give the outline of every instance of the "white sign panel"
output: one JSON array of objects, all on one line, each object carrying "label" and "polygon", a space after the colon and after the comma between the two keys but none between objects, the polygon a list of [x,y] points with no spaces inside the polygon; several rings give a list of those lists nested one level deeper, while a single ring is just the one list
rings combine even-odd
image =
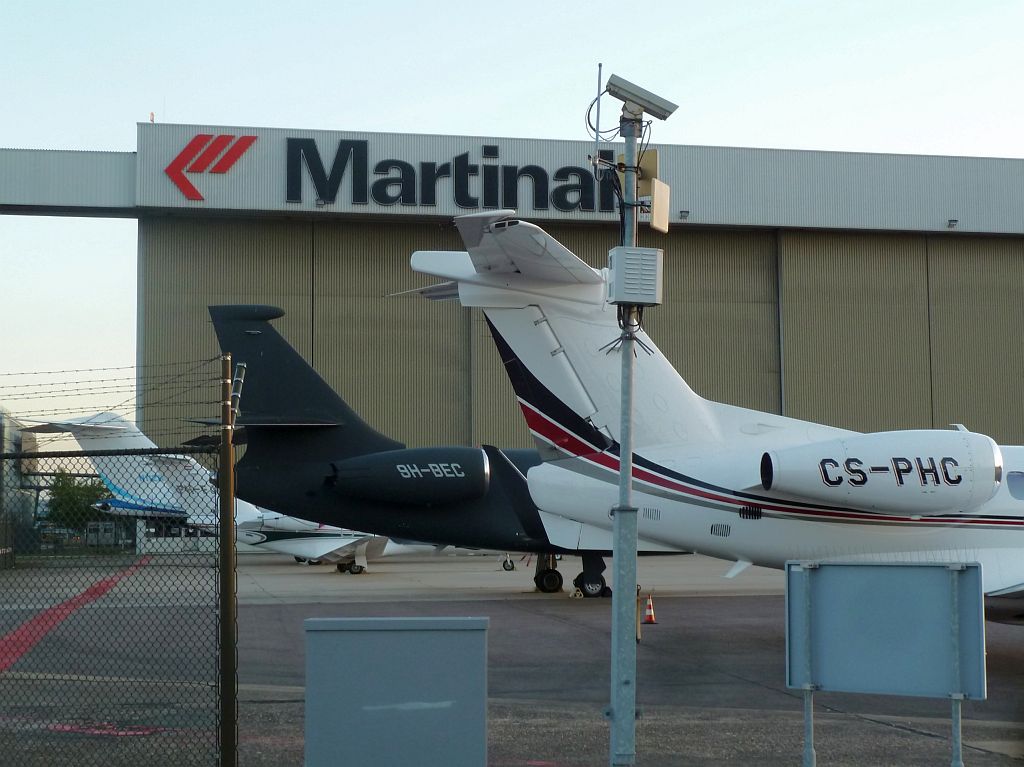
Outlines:
[{"label": "white sign panel", "polygon": [[787,686],[791,688],[845,692],[981,699],[986,697],[984,610],[980,565],[831,563],[788,562],[786,568],[787,650]]}]

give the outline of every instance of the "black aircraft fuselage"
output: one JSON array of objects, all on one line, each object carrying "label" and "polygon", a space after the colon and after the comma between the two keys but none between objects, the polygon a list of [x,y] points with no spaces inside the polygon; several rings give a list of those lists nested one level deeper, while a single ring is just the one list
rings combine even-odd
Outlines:
[{"label": "black aircraft fuselage", "polygon": [[525,469],[540,462],[538,458],[517,467],[512,459],[496,448],[437,447],[393,450],[339,460],[286,460],[281,453],[300,454],[306,437],[290,427],[265,429],[273,450],[263,450],[264,440],[253,440],[251,427],[247,427],[249,448],[235,470],[238,496],[266,508],[287,509],[294,515],[320,523],[355,529],[392,538],[472,548],[538,552],[554,551],[526,489]]},{"label": "black aircraft fuselage", "polygon": [[410,448],[375,431],[356,414],[273,328],[269,321],[284,315],[282,310],[264,305],[213,306],[209,309],[222,351],[231,353],[233,362],[247,366],[236,425],[245,429],[247,448],[236,469],[237,496],[258,505],[324,524],[345,527],[392,538],[463,547],[545,553],[581,553],[552,547],[527,488],[525,471],[541,462],[537,451],[457,446]]}]

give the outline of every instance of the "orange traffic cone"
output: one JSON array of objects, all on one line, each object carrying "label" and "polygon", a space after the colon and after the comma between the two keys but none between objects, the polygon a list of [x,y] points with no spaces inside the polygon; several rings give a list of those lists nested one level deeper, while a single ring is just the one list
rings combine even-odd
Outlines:
[{"label": "orange traffic cone", "polygon": [[644,624],[655,624],[657,623],[655,615],[652,596],[648,595],[646,602],[645,611],[643,621]]}]

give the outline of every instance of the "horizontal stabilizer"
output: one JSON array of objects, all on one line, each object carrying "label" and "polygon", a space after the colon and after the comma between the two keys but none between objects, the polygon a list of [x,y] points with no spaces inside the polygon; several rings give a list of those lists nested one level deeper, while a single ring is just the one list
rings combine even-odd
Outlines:
[{"label": "horizontal stabilizer", "polygon": [[172,508],[151,504],[127,501],[116,498],[109,498],[94,504],[94,508],[109,514],[134,518],[157,519],[164,519],[168,518],[183,520],[188,517],[187,512],[180,508]]},{"label": "horizontal stabilizer", "polygon": [[388,294],[388,298],[400,297],[410,295],[416,295],[430,300],[439,301],[458,300],[458,284],[455,280],[439,284]]},{"label": "horizontal stabilizer", "polygon": [[105,412],[91,415],[57,421],[40,421],[20,429],[25,432],[38,433],[69,433],[76,439],[82,449],[95,451],[152,449],[158,447],[132,423],[117,413]]},{"label": "horizontal stabilizer", "polygon": [[419,289],[417,292],[423,297],[429,300],[438,301],[449,301],[458,299],[458,283],[454,281],[449,281]]},{"label": "horizontal stabilizer", "polygon": [[436,251],[420,251],[413,254],[411,266],[416,271],[459,282],[486,282],[487,277],[518,275],[535,282],[561,284],[602,284],[603,280],[601,273],[589,266],[541,228],[514,218],[514,211],[500,211],[456,217],[455,223],[463,238],[468,252]]},{"label": "horizontal stabilizer", "polygon": [[602,282],[601,275],[538,226],[514,218],[514,211],[500,211],[499,214],[478,214],[455,218],[455,223],[462,236],[476,271],[481,274],[520,273],[527,277],[545,282],[597,284]]},{"label": "horizontal stabilizer", "polygon": [[50,421],[46,422],[26,421],[20,422],[34,424],[27,426],[22,426],[19,431],[34,433],[69,433],[104,432],[111,433],[127,431],[130,427],[122,423],[90,423],[81,421],[70,420],[66,421]]},{"label": "horizontal stabilizer", "polygon": [[455,217],[454,222],[467,248],[471,249],[480,246],[488,230],[494,223],[511,219],[515,217],[516,211],[512,209],[503,209],[495,211],[487,211]]}]

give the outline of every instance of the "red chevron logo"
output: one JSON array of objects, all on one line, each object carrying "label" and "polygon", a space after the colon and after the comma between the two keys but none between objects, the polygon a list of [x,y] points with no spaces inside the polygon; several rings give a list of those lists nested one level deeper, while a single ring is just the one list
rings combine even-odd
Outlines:
[{"label": "red chevron logo", "polygon": [[186,198],[193,201],[204,201],[203,196],[184,174],[209,172],[220,174],[227,173],[256,140],[256,136],[245,136],[223,135],[197,134],[163,171]]}]

